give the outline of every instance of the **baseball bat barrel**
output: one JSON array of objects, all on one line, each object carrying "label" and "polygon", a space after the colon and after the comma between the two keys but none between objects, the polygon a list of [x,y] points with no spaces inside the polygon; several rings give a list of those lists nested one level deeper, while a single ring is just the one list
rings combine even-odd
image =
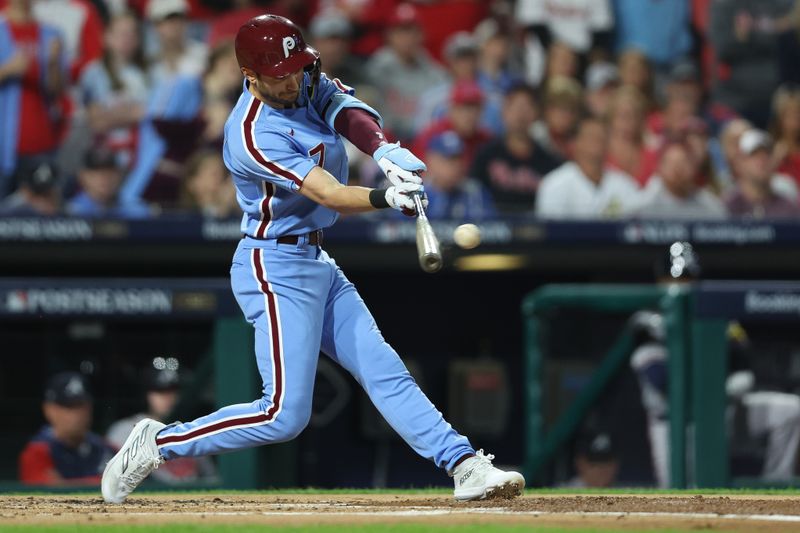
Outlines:
[{"label": "baseball bat barrel", "polygon": [[433,273],[441,269],[443,265],[443,261],[439,244],[432,227],[425,213],[420,193],[413,196],[417,213],[416,232],[416,239],[418,255],[421,268],[426,272]]}]

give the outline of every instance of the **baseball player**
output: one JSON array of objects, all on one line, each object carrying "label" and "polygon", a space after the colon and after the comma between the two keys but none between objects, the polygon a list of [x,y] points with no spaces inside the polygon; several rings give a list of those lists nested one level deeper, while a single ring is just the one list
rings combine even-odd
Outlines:
[{"label": "baseball player", "polygon": [[[417,386],[395,351],[386,343],[358,292],[322,247],[322,229],[332,225],[341,213],[357,213],[390,207],[414,215],[413,195],[425,193],[419,174],[427,167],[409,151],[384,139],[379,113],[354,97],[351,88],[322,74],[319,53],[306,44],[298,28],[284,17],[265,15],[253,18],[240,28],[235,41],[236,56],[245,78],[244,89],[225,126],[224,159],[233,176],[239,203],[245,213],[242,222],[243,237],[234,255],[231,271],[232,290],[247,320],[254,326],[256,359],[263,383],[263,396],[250,403],[232,405],[188,423],[163,424],[150,419],[140,421],[103,473],[102,492],[105,501],[120,503],[162,462],[177,458],[201,456],[291,440],[303,430],[310,418],[314,378],[319,350],[352,373],[388,422],[416,452],[454,476],[456,500],[519,495],[525,485],[521,473],[501,471],[492,465],[493,456],[473,449],[466,437],[457,433]],[[375,158],[392,185],[382,190],[347,185],[347,162],[342,136]],[[399,286],[392,296],[404,297]]]}]

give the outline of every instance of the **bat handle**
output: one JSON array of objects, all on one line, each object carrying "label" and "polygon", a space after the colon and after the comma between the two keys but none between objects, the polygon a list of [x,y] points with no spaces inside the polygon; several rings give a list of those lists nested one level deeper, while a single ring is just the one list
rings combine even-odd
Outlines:
[{"label": "bat handle", "polygon": [[418,217],[421,218],[427,219],[427,218],[422,201],[422,193],[413,193],[412,197],[414,201],[417,214]]}]

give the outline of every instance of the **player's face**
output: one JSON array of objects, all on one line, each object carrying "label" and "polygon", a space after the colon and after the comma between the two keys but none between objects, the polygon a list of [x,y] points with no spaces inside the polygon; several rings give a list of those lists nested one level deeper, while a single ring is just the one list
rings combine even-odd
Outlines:
[{"label": "player's face", "polygon": [[283,78],[274,78],[266,76],[257,75],[253,78],[249,78],[251,83],[258,92],[258,96],[269,103],[275,103],[287,106],[293,105],[298,98],[303,79],[303,68]]}]

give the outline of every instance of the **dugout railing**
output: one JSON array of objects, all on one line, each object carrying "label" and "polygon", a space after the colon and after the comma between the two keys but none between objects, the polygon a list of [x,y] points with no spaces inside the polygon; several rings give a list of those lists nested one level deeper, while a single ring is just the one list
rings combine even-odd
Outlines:
[{"label": "dugout railing", "polygon": [[546,333],[548,311],[561,308],[574,308],[603,313],[632,313],[641,309],[659,309],[664,313],[668,348],[670,452],[670,483],[673,488],[699,487],[704,488],[752,484],[755,480],[731,479],[729,470],[727,434],[725,426],[727,354],[726,328],[730,320],[739,320],[796,323],[800,317],[800,284],[789,282],[709,282],[686,285],[547,285],[529,294],[523,301],[522,309],[525,332],[525,416],[526,438],[524,472],[532,482],[543,482],[546,466],[575,433],[584,417],[614,376],[629,359],[633,346],[633,334],[629,326],[625,327],[586,385],[552,425],[545,429],[543,410],[543,366],[546,355],[541,343]]}]

